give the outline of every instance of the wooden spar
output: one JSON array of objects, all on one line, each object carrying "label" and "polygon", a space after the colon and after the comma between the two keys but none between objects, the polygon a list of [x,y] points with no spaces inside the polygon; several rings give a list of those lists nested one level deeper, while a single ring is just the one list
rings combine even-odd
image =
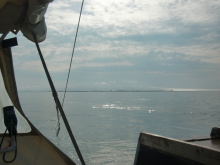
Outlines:
[{"label": "wooden spar", "polygon": [[[1,37],[0,38],[0,45],[2,43],[2,42],[9,32],[8,30],[7,32],[3,33]],[[2,46],[0,46],[0,47],[1,47]]]},{"label": "wooden spar", "polygon": [[35,35],[34,32],[32,32],[35,43],[43,66],[47,77],[53,94],[53,96],[57,106],[58,106],[60,112],[63,119],[64,123],[66,127],[72,142],[74,146],[80,160],[82,164],[83,165],[85,165],[85,163],[78,146],[73,134],[70,127],[67,119],[64,112],[58,97],[57,94],[57,93],[52,80],[51,78],[45,62],[42,54],[38,43]]}]

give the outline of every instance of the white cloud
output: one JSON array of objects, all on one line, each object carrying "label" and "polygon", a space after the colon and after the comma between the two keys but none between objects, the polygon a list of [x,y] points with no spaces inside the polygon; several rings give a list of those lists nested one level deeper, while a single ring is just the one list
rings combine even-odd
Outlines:
[{"label": "white cloud", "polygon": [[[127,68],[132,68],[135,73],[145,74],[155,76],[167,75],[172,68],[174,68],[175,60],[182,62],[200,62],[212,65],[215,64],[220,64],[220,58],[219,53],[220,51],[219,36],[217,29],[220,23],[218,9],[220,5],[218,1],[211,0],[209,1],[201,0],[203,1],[191,0],[185,1],[167,0],[163,1],[159,0],[152,1],[138,0],[114,0],[110,1],[96,0],[85,1],[74,57],[73,60],[72,69],[91,68],[97,74],[103,74],[100,77],[112,72],[122,75],[126,72],[130,76],[131,71]],[[46,15],[46,19],[48,30],[48,38],[40,45],[50,72],[60,73],[68,71],[71,57],[74,38],[78,21],[81,0],[61,1],[57,0],[50,4]],[[36,48],[33,45],[27,48],[24,40],[20,40],[18,50],[14,55],[16,68],[23,70],[28,70],[31,72],[43,72],[42,65],[37,54]],[[153,69],[145,67],[145,63],[140,66],[140,61],[134,59],[141,56],[138,60],[153,59],[152,62],[159,61],[160,68]],[[107,80],[95,80],[101,83],[116,84]],[[121,66],[129,70],[115,70]],[[170,69],[165,71],[159,70],[166,67]],[[137,84],[131,78],[130,84]],[[102,67],[105,72],[100,69]],[[150,70],[142,70],[146,68]],[[183,70],[183,73],[188,72]]]},{"label": "white cloud", "polygon": [[[135,0],[137,1],[129,0],[113,0],[109,1],[97,0],[91,0],[84,3],[83,13],[81,22],[80,26],[83,27],[101,28],[106,32],[102,34],[105,36],[106,35],[112,36],[117,35],[123,35],[141,33],[149,33],[153,31],[162,32],[173,32],[176,30],[171,27],[165,28],[164,27],[163,23],[174,18],[179,18],[185,23],[197,22],[206,24],[214,21],[218,21],[218,12],[212,12],[217,11],[220,5],[218,1],[211,0],[209,1],[181,1],[169,0],[163,1],[157,0],[153,1]],[[48,27],[62,34],[68,34],[76,29],[73,25],[76,25],[78,20],[79,15],[80,3],[78,3],[78,10],[72,10],[73,6],[70,5],[69,1],[54,1],[50,6],[48,11],[47,16]],[[105,31],[104,29],[110,26],[113,27],[112,31]]]},{"label": "white cloud", "polygon": [[[216,26],[219,21],[219,15],[218,10],[220,3],[214,0],[206,1],[191,0],[185,1],[167,0],[163,1],[159,0],[152,1],[138,0],[112,0],[110,1],[96,0],[85,1],[79,32],[79,34],[87,33],[86,35],[78,36],[77,43],[82,43],[76,47],[76,51],[80,51],[81,54],[76,61],[83,61],[84,58],[93,59],[99,57],[112,57],[116,58],[120,56],[145,56],[151,51],[175,52],[180,53],[187,54],[189,60],[200,60],[209,63],[220,63],[218,55],[220,49],[220,45],[216,43],[209,44],[196,42],[186,45],[173,45],[168,42],[183,41],[186,43],[196,39],[199,41],[211,42],[219,35],[214,32],[210,33],[211,30],[205,34],[207,30]],[[46,41],[47,46],[42,49],[46,57],[51,56],[56,59],[52,61],[68,61],[71,54],[73,41],[67,40],[68,44],[57,47],[53,40],[54,38],[59,39],[59,36],[75,35],[76,27],[78,22],[81,0],[76,0],[69,1],[65,0],[63,1],[55,1],[50,4],[46,17],[48,31],[53,37]],[[204,34],[199,34],[193,38],[194,34],[187,33],[189,30],[197,32],[191,24],[200,26],[204,30]],[[96,65],[101,66],[102,64],[91,63],[77,66],[92,66]],[[156,39],[161,34],[167,34],[161,38],[166,41],[162,43],[157,42],[162,42],[160,38]],[[146,43],[139,38],[145,36],[149,41]],[[181,34],[174,39],[166,37]],[[117,36],[125,36],[125,39],[117,39]],[[192,37],[184,40],[185,34]],[[136,36],[136,40],[132,40],[132,35]]]},{"label": "white cloud", "polygon": [[[128,61],[110,62],[103,63],[93,62],[86,62],[79,60],[78,62],[72,65],[72,69],[80,68],[91,67],[98,67],[115,66],[130,66],[134,65],[132,63]],[[69,63],[58,60],[55,60],[46,62],[48,67],[48,69],[51,72],[63,72],[68,70],[69,68]],[[20,66],[16,66],[17,68],[17,69],[33,71],[38,72],[40,71],[41,73],[43,70],[43,69],[42,65],[40,61],[32,61],[30,62],[25,62],[21,65]]]},{"label": "white cloud", "polygon": [[93,84],[97,85],[107,85],[109,83],[105,82],[97,82]]},{"label": "white cloud", "polygon": [[36,72],[40,71],[43,71],[43,68],[41,63],[39,62],[41,61],[29,61],[31,62],[26,62],[21,65],[22,66],[16,67],[19,69],[31,71],[38,71]]}]

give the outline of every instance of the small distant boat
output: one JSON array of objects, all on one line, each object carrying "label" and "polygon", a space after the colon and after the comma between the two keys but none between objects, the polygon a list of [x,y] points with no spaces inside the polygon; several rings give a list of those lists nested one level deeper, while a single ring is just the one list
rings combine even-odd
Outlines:
[{"label": "small distant boat", "polygon": [[211,132],[211,134],[209,137],[203,138],[184,140],[179,140],[165,137],[148,133],[140,133],[134,164],[135,165],[174,165],[220,165],[220,128],[214,127]]}]

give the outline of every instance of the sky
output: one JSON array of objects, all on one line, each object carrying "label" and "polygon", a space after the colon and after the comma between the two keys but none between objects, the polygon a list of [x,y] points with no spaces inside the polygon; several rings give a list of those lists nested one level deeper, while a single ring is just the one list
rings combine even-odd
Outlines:
[{"label": "sky", "polygon": [[[152,90],[156,89],[191,90],[211,90],[220,89],[220,0],[156,0],[152,1],[140,0],[85,0],[77,40],[68,87],[68,90]],[[64,90],[66,82],[75,36],[82,0],[56,0],[49,5],[45,16],[47,27],[47,38],[40,46],[55,86],[57,90]],[[14,66],[17,85],[19,91],[33,91],[50,90],[37,50],[34,44],[28,40],[19,32],[18,37],[18,46],[12,48]],[[7,38],[14,37],[11,33]]]}]

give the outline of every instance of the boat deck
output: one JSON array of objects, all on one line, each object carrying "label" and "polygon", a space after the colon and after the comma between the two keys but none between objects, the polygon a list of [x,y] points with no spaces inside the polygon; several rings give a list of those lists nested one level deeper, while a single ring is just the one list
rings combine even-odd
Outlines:
[{"label": "boat deck", "polygon": [[179,140],[161,136],[148,133],[140,133],[140,135],[135,158],[134,165],[155,165],[160,164],[167,165],[173,164],[184,165],[220,165],[220,128],[214,127],[211,132],[211,135],[204,138],[200,138],[184,140]]},{"label": "boat deck", "polygon": [[188,140],[184,140],[184,141],[192,143],[198,145],[206,147],[213,149],[218,150],[220,151],[220,128],[216,127],[213,127],[211,131],[210,136],[202,138],[196,138]]},{"label": "boat deck", "polygon": [[220,138],[214,138],[208,139],[208,138],[207,136],[207,140],[202,140],[188,141],[191,143],[198,145],[203,146],[217,150],[219,150],[220,152]]}]

